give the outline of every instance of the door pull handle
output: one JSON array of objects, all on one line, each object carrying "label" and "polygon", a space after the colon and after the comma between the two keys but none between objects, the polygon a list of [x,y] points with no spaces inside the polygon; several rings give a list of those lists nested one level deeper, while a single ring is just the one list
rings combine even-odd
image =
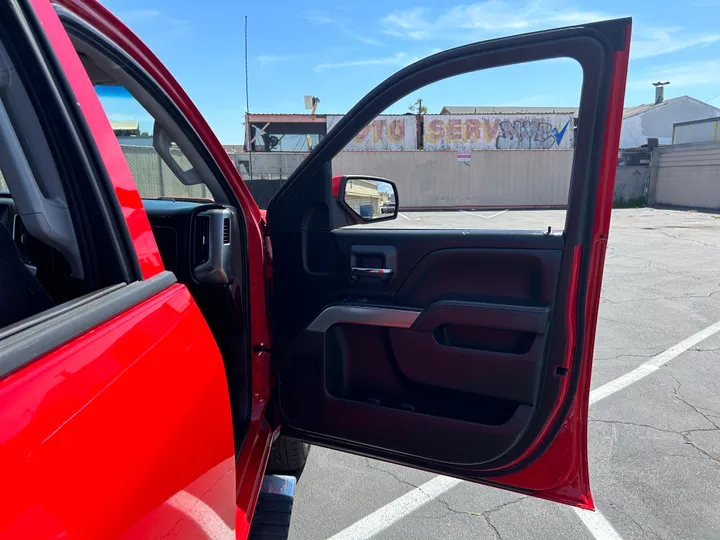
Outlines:
[{"label": "door pull handle", "polygon": [[384,280],[392,278],[393,273],[393,269],[389,268],[376,268],[356,267],[352,267],[351,270],[353,276],[358,277],[376,277]]}]

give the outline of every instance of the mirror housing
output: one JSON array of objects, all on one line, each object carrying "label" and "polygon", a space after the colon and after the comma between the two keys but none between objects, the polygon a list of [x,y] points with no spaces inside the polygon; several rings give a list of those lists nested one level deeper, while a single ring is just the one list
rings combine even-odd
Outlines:
[{"label": "mirror housing", "polygon": [[396,185],[391,181],[383,178],[366,175],[346,175],[333,178],[333,194],[351,222],[356,224],[369,223],[392,220],[398,216],[398,193]]}]

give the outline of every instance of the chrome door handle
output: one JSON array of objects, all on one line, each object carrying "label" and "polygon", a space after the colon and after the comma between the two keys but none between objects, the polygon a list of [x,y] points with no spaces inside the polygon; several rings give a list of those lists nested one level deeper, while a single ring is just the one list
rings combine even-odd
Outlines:
[{"label": "chrome door handle", "polygon": [[389,279],[393,274],[393,269],[389,268],[376,268],[356,267],[352,267],[351,270],[353,276],[358,277],[377,277],[383,279]]}]

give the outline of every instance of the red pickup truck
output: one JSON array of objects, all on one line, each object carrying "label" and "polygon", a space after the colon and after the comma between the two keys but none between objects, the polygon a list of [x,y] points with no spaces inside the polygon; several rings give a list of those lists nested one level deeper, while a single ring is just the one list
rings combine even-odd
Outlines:
[{"label": "red pickup truck", "polygon": [[[310,153],[271,202],[264,218],[214,133],[167,69],[130,30],[95,0],[7,0],[0,3],[0,171],[7,188],[0,203],[0,538],[161,538],[167,535],[247,538],[271,452],[273,473],[302,467],[308,443],[320,445],[591,509],[586,446],[587,410],[595,329],[609,223],[632,21],[615,20],[487,41],[441,52],[402,69],[365,96]],[[556,57],[570,57],[582,65],[583,81],[566,225],[563,233],[346,227],[372,219],[392,219],[396,214],[358,215],[345,198],[350,177],[333,182],[331,160],[369,122],[398,99],[427,84],[470,71]],[[164,165],[184,186],[205,185],[211,200],[143,199],[94,87],[112,85],[126,89],[154,119],[153,146]],[[403,200],[390,181],[368,178],[392,193],[397,208]],[[180,150],[190,166],[174,158]]]}]

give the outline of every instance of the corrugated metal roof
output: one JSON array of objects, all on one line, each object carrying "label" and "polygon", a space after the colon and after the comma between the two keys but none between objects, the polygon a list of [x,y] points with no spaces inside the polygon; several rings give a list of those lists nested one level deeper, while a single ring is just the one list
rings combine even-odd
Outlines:
[{"label": "corrugated metal roof", "polygon": [[528,107],[506,106],[482,106],[478,107],[466,106],[444,106],[441,111],[441,114],[572,114],[577,115],[578,107]]},{"label": "corrugated metal roof", "polygon": [[126,121],[122,122],[111,121],[111,126],[113,130],[127,130],[125,131],[134,130],[139,130],[140,125],[139,122],[130,121]]},{"label": "corrugated metal roof", "polygon": [[[462,106],[444,106],[440,114],[573,114],[577,116],[578,112],[578,108],[566,107],[514,107],[508,106],[504,107],[484,106],[480,107]],[[681,100],[687,100],[713,107],[706,103],[689,96],[681,96],[668,99],[657,105],[653,103],[647,104],[643,104],[623,109],[623,119],[640,114],[656,107],[662,107],[668,104]],[[720,109],[715,108],[720,114]]]},{"label": "corrugated metal roof", "polygon": [[251,123],[263,122],[278,123],[325,123],[325,115],[318,114],[314,115],[308,114],[289,113],[269,114],[261,113],[263,114],[249,113],[248,112],[247,117]]},{"label": "corrugated metal roof", "polygon": [[709,104],[696,99],[686,95],[668,99],[658,104],[650,103],[652,104],[645,104],[623,109],[623,119],[631,117],[645,112],[651,109],[664,107],[668,104],[680,101],[690,101],[710,107],[716,110],[720,113],[720,109],[717,108]]},{"label": "corrugated metal roof", "polygon": [[[299,119],[306,118],[310,119],[319,118],[323,119],[329,116],[343,116],[347,113],[318,113],[314,115],[307,113],[248,113],[252,121],[268,120],[277,117],[295,117]],[[415,116],[415,113],[402,113],[400,114],[383,114],[379,116]],[[291,120],[294,122],[299,120]]]}]

